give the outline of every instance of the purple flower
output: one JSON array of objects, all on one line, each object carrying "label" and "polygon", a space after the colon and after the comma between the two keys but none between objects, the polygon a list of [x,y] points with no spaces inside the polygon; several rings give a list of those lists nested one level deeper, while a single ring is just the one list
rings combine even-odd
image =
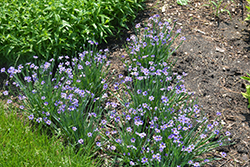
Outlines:
[{"label": "purple flower", "polygon": [[132,166],[136,164],[132,161],[130,161],[130,165],[132,165]]},{"label": "purple flower", "polygon": [[114,151],[116,148],[116,146],[111,146],[110,149]]},{"label": "purple flower", "polygon": [[122,78],[124,76],[121,74],[119,74],[119,78]]},{"label": "purple flower", "polygon": [[96,142],[96,145],[99,147],[101,147],[101,142]]},{"label": "purple flower", "polygon": [[144,163],[148,162],[148,158],[144,157],[144,159],[143,157],[141,161],[144,165]]},{"label": "purple flower", "polygon": [[106,120],[102,120],[101,123],[104,125],[106,125],[107,121]]},{"label": "purple flower", "polygon": [[47,125],[50,125],[51,123],[50,119],[49,121],[48,119],[46,122]]},{"label": "purple flower", "polygon": [[190,147],[188,147],[184,150],[187,151],[188,153],[192,152],[192,148]]},{"label": "purple flower", "polygon": [[163,103],[167,103],[169,101],[167,97],[163,96],[162,95],[161,99]]},{"label": "purple flower", "polygon": [[7,102],[7,104],[12,103],[12,100],[8,99]]},{"label": "purple flower", "polygon": [[228,131],[225,132],[226,136],[230,136],[232,134]]},{"label": "purple flower", "polygon": [[87,61],[85,63],[87,66],[91,64],[89,63],[91,62]]},{"label": "purple flower", "polygon": [[186,39],[184,36],[180,38],[182,41],[185,41]]},{"label": "purple flower", "polygon": [[181,33],[181,29],[179,29],[175,32],[177,33]]},{"label": "purple flower", "polygon": [[225,152],[221,152],[222,157],[224,157],[225,158],[227,154]]},{"label": "purple flower", "polygon": [[195,162],[193,165],[195,166],[193,167],[199,167],[200,166],[199,162]]},{"label": "purple flower", "polygon": [[31,120],[35,119],[34,118],[34,115],[32,113],[31,115],[27,117]]},{"label": "purple flower", "polygon": [[78,142],[78,143],[83,144],[84,143],[83,139],[79,139]]},{"label": "purple flower", "polygon": [[75,131],[78,129],[76,127],[72,127],[72,130]]},{"label": "purple flower", "polygon": [[45,70],[48,69],[51,64],[47,62],[45,62],[44,67]]},{"label": "purple flower", "polygon": [[132,132],[132,128],[131,127],[127,127],[126,129],[128,132]]},{"label": "purple flower", "polygon": [[152,101],[154,100],[154,97],[153,96],[149,96],[149,100]]},{"label": "purple flower", "polygon": [[136,24],[135,28],[137,29],[140,28],[140,23]]},{"label": "purple flower", "polygon": [[207,127],[210,131],[213,127],[213,125],[212,124],[208,124]]},{"label": "purple flower", "polygon": [[219,130],[215,130],[214,132],[217,136],[219,134]]},{"label": "purple flower", "polygon": [[8,91],[4,91],[3,93],[4,95],[8,95]]},{"label": "purple flower", "polygon": [[142,138],[146,136],[146,135],[147,134],[143,132],[144,133],[137,134]]},{"label": "purple flower", "polygon": [[162,136],[158,135],[159,136],[153,136],[153,139],[157,142],[162,140]]},{"label": "purple flower", "polygon": [[107,87],[107,83],[106,82],[103,86],[103,89],[107,89],[108,85]]},{"label": "purple flower", "polygon": [[40,117],[35,120],[39,123],[42,121],[42,118]]},{"label": "purple flower", "polygon": [[134,143],[136,139],[134,137],[133,139],[132,137],[131,142]]},{"label": "purple flower", "polygon": [[22,105],[18,108],[23,109],[24,109],[24,106]]},{"label": "purple flower", "polygon": [[5,68],[1,68],[1,73],[5,72]]},{"label": "purple flower", "polygon": [[88,137],[92,137],[92,133],[90,131],[87,135]]},{"label": "purple flower", "polygon": [[217,126],[219,124],[218,121],[216,121],[212,123],[214,124],[212,125]]},{"label": "purple flower", "polygon": [[11,74],[15,73],[15,68],[11,66],[7,71],[7,72]]},{"label": "purple flower", "polygon": [[208,137],[204,134],[202,134],[200,135],[201,139]]},{"label": "purple flower", "polygon": [[143,96],[146,96],[148,94],[147,91],[144,91],[143,94]]}]

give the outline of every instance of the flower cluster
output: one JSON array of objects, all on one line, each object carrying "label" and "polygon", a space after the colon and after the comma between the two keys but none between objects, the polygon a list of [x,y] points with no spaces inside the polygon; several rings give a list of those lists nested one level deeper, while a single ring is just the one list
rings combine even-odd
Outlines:
[{"label": "flower cluster", "polygon": [[[21,102],[20,109],[29,113],[28,118],[40,124],[44,125],[57,131],[62,131],[67,138],[67,142],[68,142],[74,145],[81,144],[87,146],[94,142],[95,138],[98,134],[97,124],[93,124],[98,121],[101,112],[100,103],[105,95],[105,90],[102,85],[107,84],[103,78],[106,78],[109,63],[106,59],[108,50],[102,51],[95,53],[92,51],[86,51],[80,54],[79,53],[79,58],[74,58],[70,61],[68,56],[60,56],[58,60],[60,61],[56,69],[54,58],[40,65],[36,65],[30,62],[24,65],[19,65],[17,69],[11,67],[6,71],[2,67],[1,72],[7,72],[11,79],[14,80],[13,84],[20,88],[19,102]],[[8,90],[3,92],[6,97],[10,94]],[[11,103],[12,99],[8,99],[7,103]],[[56,71],[54,75],[52,71]]]}]

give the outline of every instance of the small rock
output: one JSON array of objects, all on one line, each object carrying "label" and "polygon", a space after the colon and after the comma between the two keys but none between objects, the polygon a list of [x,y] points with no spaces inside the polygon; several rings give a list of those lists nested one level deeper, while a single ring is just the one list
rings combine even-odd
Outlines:
[{"label": "small rock", "polygon": [[244,161],[248,161],[249,159],[249,157],[245,154],[243,154],[241,159]]},{"label": "small rock", "polygon": [[205,35],[206,33],[198,29],[196,29],[196,31]]},{"label": "small rock", "polygon": [[216,46],[216,51],[223,53],[225,52],[225,50],[221,48],[217,47]]}]

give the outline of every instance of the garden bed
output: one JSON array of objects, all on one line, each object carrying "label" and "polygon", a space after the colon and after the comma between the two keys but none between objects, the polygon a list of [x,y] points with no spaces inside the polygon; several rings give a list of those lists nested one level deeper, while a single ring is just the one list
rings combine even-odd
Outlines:
[{"label": "garden bed", "polygon": [[[242,9],[240,5],[230,6],[228,8],[232,15],[231,21],[227,13],[220,14],[220,20],[212,15],[212,10],[206,7],[201,7],[204,3],[203,1],[192,2],[185,6],[177,5],[175,1],[161,1],[157,4],[153,1],[147,1],[148,8],[156,5],[156,9],[149,9],[140,13],[137,18],[136,23],[142,23],[154,14],[160,14],[163,20],[171,18],[172,21],[177,19],[177,28],[181,28],[181,35],[186,37],[186,40],[174,54],[170,58],[173,60],[178,57],[178,60],[173,71],[181,75],[184,71],[189,74],[184,78],[186,87],[188,91],[194,92],[194,98],[198,97],[198,105],[203,107],[203,111],[206,113],[207,117],[211,120],[215,119],[216,113],[219,112],[222,114],[221,119],[223,120],[224,130],[229,130],[232,135],[230,137],[235,144],[228,146],[217,148],[213,155],[220,157],[220,152],[227,152],[226,158],[206,164],[206,166],[249,166],[250,138],[250,113],[248,107],[247,99],[242,97],[241,92],[245,92],[245,81],[239,78],[249,71],[249,44],[249,26],[242,19]],[[121,55],[126,55],[124,48],[126,38],[133,34],[132,30],[131,32],[125,32],[121,40],[108,39],[108,45],[103,45],[99,47],[104,48],[108,47],[111,53],[109,59],[111,62],[111,71],[114,71],[114,75],[122,74],[127,75],[126,69],[120,68],[124,65],[120,60]],[[243,19],[247,16],[243,13]]]},{"label": "garden bed", "polygon": [[[195,92],[195,97],[198,97],[198,102],[199,106],[203,106],[203,110],[212,121],[218,111],[222,113],[222,118],[225,123],[224,128],[230,131],[232,135],[231,137],[235,144],[233,145],[217,149],[217,151],[225,151],[228,156],[224,160],[216,161],[206,166],[223,166],[227,167],[234,166],[250,166],[250,111],[247,107],[249,101],[241,95],[241,92],[246,92],[245,81],[239,78],[250,72],[250,28],[248,23],[244,22],[247,12],[245,8],[247,4],[244,0],[241,7],[241,1],[235,1],[236,4],[232,3],[227,8],[233,16],[231,20],[227,12],[220,14],[220,19],[214,17],[213,12],[210,8],[201,6],[209,2],[206,1],[193,1],[185,6],[180,6],[175,1],[167,0],[163,1],[159,1],[158,6],[154,1],[148,1],[148,6],[151,7],[157,5],[157,8],[141,12],[135,21],[138,23],[148,19],[153,14],[160,14],[161,17],[167,19],[177,19],[177,27],[182,29],[182,33],[187,39],[179,48],[172,58],[178,58],[174,71],[180,73],[185,72],[189,74],[185,77],[186,88],[190,91]],[[125,54],[123,46],[125,40],[134,32],[128,32],[124,39],[118,42],[111,39],[108,46],[112,52],[111,59],[112,68],[116,70],[118,74],[123,72],[121,68],[122,64],[119,60],[120,55]],[[228,3],[224,3],[220,6],[224,7]],[[215,151],[214,155],[218,154]]]}]

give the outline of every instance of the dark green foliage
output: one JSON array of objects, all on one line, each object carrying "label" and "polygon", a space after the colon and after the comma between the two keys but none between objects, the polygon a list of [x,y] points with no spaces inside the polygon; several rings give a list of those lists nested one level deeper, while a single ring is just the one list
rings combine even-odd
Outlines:
[{"label": "dark green foliage", "polygon": [[88,40],[99,42],[105,41],[105,38],[111,35],[118,34],[122,28],[127,28],[126,23],[131,22],[135,19],[136,13],[139,9],[143,9],[142,4],[143,0],[0,0],[0,50],[1,66],[8,64],[9,65],[24,63],[31,60],[32,56],[36,55],[43,59],[55,58],[61,55],[67,55],[71,57],[84,50],[83,44],[86,44]]}]

